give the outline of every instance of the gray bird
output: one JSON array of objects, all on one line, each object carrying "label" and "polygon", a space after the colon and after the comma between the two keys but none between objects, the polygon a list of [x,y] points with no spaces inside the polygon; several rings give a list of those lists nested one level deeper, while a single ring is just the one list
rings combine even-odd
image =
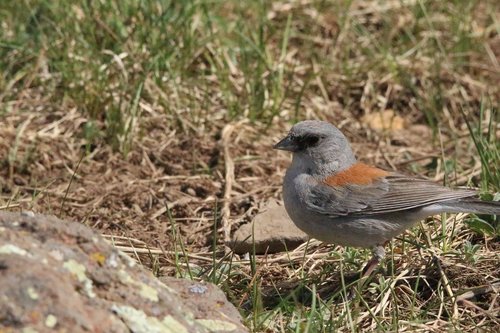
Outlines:
[{"label": "gray bird", "polygon": [[293,126],[288,135],[275,145],[274,149],[286,150],[293,153],[292,163],[287,170],[283,183],[283,197],[286,210],[293,222],[307,234],[323,242],[356,247],[371,248],[373,255],[362,271],[362,276],[369,276],[385,255],[384,245],[393,238],[426,217],[442,213],[468,213],[500,215],[500,202],[486,202],[473,197],[478,196],[475,190],[461,189],[451,189],[427,180],[420,179],[393,172],[387,171],[358,162],[345,136],[335,127],[329,123],[321,121],[302,121]]}]

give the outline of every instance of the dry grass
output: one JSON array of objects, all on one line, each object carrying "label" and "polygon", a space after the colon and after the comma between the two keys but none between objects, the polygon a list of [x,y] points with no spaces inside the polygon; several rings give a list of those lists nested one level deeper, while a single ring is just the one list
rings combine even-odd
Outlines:
[{"label": "dry grass", "polygon": [[[0,4],[0,120],[0,209],[27,209],[79,221],[97,230],[159,275],[177,275],[210,280],[221,286],[232,302],[241,308],[249,327],[255,332],[418,331],[495,331],[499,326],[499,256],[498,227],[492,219],[487,221],[495,230],[476,227],[466,215],[442,216],[418,226],[391,244],[392,255],[362,294],[351,303],[340,304],[341,292],[328,301],[323,291],[340,284],[342,273],[359,269],[369,253],[312,242],[287,253],[239,258],[222,243],[239,224],[247,223],[269,197],[280,198],[280,185],[290,156],[270,149],[296,119],[317,118],[330,121],[346,132],[361,160],[390,169],[419,174],[451,185],[474,185],[489,193],[498,192],[498,113],[500,66],[499,5],[494,1],[467,2],[386,1],[322,2],[309,1],[243,2],[217,2],[193,1],[189,6],[160,2],[137,6],[129,1],[96,5],[56,5],[40,0],[22,4]],[[393,128],[379,130],[375,115],[392,113]],[[466,122],[471,125],[481,143],[479,154]]]}]

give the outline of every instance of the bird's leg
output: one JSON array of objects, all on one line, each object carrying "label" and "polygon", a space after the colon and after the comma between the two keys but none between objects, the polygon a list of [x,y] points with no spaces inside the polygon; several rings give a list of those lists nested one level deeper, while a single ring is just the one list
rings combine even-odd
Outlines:
[{"label": "bird's leg", "polygon": [[370,276],[374,269],[378,266],[385,255],[384,243],[384,245],[378,245],[372,248],[372,257],[365,266],[362,271],[361,275],[361,279]]},{"label": "bird's leg", "polygon": [[[372,257],[365,266],[362,271],[358,282],[358,288],[361,289],[364,284],[364,278],[369,277],[374,270],[378,266],[385,255],[385,251],[384,247],[388,242],[383,245],[378,245],[372,248],[372,252],[373,256]],[[356,286],[352,285],[350,289],[347,292],[346,296],[346,300],[349,301],[354,299],[356,294]]]}]

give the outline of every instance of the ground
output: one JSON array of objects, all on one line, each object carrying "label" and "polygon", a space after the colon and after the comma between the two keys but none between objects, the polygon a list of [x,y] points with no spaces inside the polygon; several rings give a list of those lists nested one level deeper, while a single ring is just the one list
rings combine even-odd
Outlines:
[{"label": "ground", "polygon": [[457,215],[438,216],[420,224],[390,244],[384,267],[354,301],[347,304],[306,290],[320,290],[329,285],[340,285],[341,272],[357,271],[369,256],[367,251],[312,242],[288,253],[242,257],[234,256],[224,242],[239,225],[249,222],[267,198],[281,199],[281,181],[291,156],[271,149],[297,119],[324,119],[338,126],[351,141],[359,160],[388,169],[426,177],[447,185],[477,187],[485,199],[492,199],[499,189],[498,114],[500,67],[499,4],[495,1],[457,2],[393,1],[313,2],[304,1],[244,2],[229,1],[209,3],[200,0],[185,4],[165,2],[137,4],[131,1],[68,5],[39,0],[21,4],[0,4],[0,120],[0,210],[31,210],[81,222],[94,228],[158,275],[173,275],[210,280],[220,285],[233,303],[240,307],[252,331],[308,331],[419,330],[494,331],[498,324],[499,243],[498,226],[492,218]]}]

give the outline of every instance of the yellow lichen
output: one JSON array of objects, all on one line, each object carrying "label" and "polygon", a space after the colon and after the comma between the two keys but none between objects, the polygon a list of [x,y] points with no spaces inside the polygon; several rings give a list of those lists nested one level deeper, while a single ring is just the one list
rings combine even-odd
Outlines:
[{"label": "yellow lichen", "polygon": [[45,326],[50,328],[54,328],[58,321],[56,316],[49,314],[46,318],[45,322]]},{"label": "yellow lichen", "polygon": [[188,331],[185,326],[178,321],[170,315],[165,317],[164,318],[162,322],[163,324],[174,332],[181,333],[188,333]]},{"label": "yellow lichen", "polygon": [[139,294],[143,297],[153,302],[158,302],[159,298],[157,290],[153,288],[142,282],[134,280],[129,274],[122,270],[118,271],[118,275],[121,281],[125,284],[131,284],[139,288]]},{"label": "yellow lichen", "polygon": [[159,300],[158,291],[153,288],[141,282],[139,282],[140,284],[140,292],[141,296],[150,300],[154,302],[158,302]]},{"label": "yellow lichen", "polygon": [[86,270],[85,266],[79,263],[72,259],[65,262],[64,261],[63,267],[73,274],[74,275],[75,275],[79,282],[83,283],[84,287],[84,289],[89,297],[93,298],[96,296],[92,288],[93,285],[91,280],[85,274]]},{"label": "yellow lichen", "polygon": [[114,304],[111,308],[126,324],[130,330],[136,333],[189,333],[189,330],[181,323],[172,317],[170,316],[165,317],[162,321],[155,317],[148,316],[142,311],[129,306]]},{"label": "yellow lichen", "polygon": [[103,265],[106,259],[106,258],[102,253],[98,252],[95,252],[90,255],[90,257],[91,259],[96,262],[100,265]]},{"label": "yellow lichen", "polygon": [[233,331],[237,329],[237,326],[233,323],[227,321],[211,319],[197,319],[196,322],[211,331],[217,332],[224,331],[229,331],[227,332]]},{"label": "yellow lichen", "polygon": [[24,256],[30,256],[30,253],[23,249],[15,245],[11,244],[7,244],[0,247],[0,254],[14,254]]},{"label": "yellow lichen", "polygon": [[28,295],[31,299],[36,300],[39,298],[39,295],[35,289],[36,288],[30,287],[29,286],[26,290],[26,291]]}]

